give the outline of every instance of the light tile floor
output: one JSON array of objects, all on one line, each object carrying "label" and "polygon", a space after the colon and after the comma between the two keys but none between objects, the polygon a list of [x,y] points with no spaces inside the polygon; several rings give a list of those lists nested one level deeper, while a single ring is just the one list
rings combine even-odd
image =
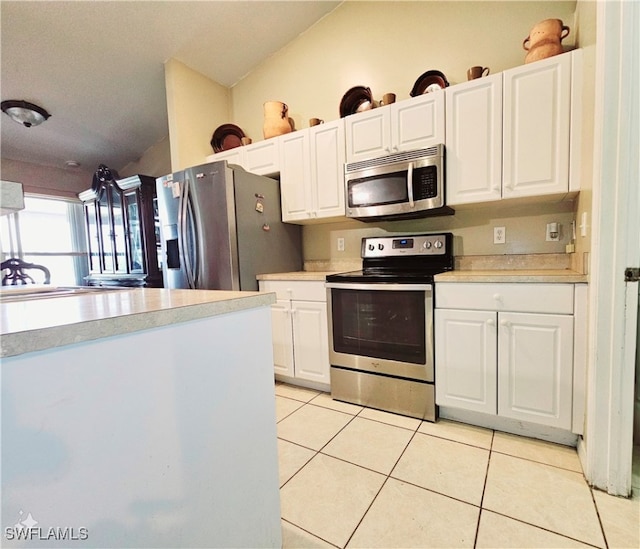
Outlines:
[{"label": "light tile floor", "polygon": [[640,495],[632,499],[618,498],[592,489],[586,484],[575,449],[444,420],[435,424],[332,400],[327,393],[276,383],[276,398],[283,538],[284,548],[344,547],[379,548],[429,547],[476,548],[525,548],[594,547],[605,548],[640,548]]}]

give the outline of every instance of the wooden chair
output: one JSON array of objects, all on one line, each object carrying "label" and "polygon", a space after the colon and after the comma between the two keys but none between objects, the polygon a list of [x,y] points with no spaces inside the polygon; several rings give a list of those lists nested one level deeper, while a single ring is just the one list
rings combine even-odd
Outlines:
[{"label": "wooden chair", "polygon": [[50,284],[50,273],[49,269],[41,265],[25,262],[18,258],[9,258],[1,263],[0,268],[1,271],[9,270],[3,277],[2,280],[2,286],[13,285],[37,284],[37,282],[28,274],[23,271],[30,269],[36,269],[42,271],[44,274],[44,284]]}]

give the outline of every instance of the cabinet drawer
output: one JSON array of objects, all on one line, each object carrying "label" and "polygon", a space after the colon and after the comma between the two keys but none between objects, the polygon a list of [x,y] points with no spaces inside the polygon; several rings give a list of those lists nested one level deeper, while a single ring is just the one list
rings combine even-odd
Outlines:
[{"label": "cabinet drawer", "polygon": [[324,281],[303,281],[298,280],[294,281],[259,281],[259,290],[265,292],[275,292],[278,300],[300,300],[309,301],[326,302],[326,290]]},{"label": "cabinet drawer", "polygon": [[435,283],[435,304],[437,308],[483,310],[543,313],[572,314],[574,290],[573,284],[550,283],[546,284],[510,283]]}]

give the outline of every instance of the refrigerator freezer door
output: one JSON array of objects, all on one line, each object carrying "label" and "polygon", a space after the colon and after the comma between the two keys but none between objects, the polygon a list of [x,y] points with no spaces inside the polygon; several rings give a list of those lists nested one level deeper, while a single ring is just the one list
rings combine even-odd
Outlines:
[{"label": "refrigerator freezer door", "polygon": [[260,274],[297,271],[302,270],[302,253],[301,226],[282,223],[279,183],[275,180],[240,170],[234,170],[235,204],[240,285],[242,290],[257,291],[258,287],[256,276]]},{"label": "refrigerator freezer door", "polygon": [[202,289],[239,290],[237,247],[236,242],[232,171],[226,166],[226,162],[218,162],[194,167],[185,170],[185,176],[188,186],[188,202],[192,212],[193,222],[187,230],[195,233],[192,239],[192,253],[195,265],[194,272],[195,283],[192,287]]}]

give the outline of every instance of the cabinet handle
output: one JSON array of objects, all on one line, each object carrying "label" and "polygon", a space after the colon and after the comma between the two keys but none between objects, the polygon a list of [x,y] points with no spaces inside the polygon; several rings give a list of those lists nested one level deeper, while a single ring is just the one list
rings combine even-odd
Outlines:
[{"label": "cabinet handle", "polygon": [[487,326],[488,325],[491,326],[495,326],[496,323],[494,319],[492,318],[491,318],[486,321]]},{"label": "cabinet handle", "polygon": [[500,321],[500,323],[502,326],[509,327],[511,326],[511,322],[505,319],[504,319]]},{"label": "cabinet handle", "polygon": [[493,299],[496,301],[501,301],[502,299],[502,298],[501,294],[497,293],[496,293],[494,294],[493,295]]}]

